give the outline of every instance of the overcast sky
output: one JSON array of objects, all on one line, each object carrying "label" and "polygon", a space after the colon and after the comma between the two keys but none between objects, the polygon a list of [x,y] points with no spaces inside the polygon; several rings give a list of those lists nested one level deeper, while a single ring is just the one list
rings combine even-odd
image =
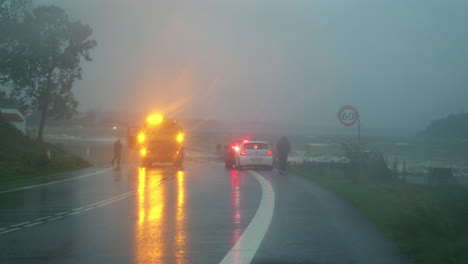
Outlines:
[{"label": "overcast sky", "polygon": [[423,129],[431,120],[468,109],[468,1],[460,0],[367,0],[357,1],[350,0],[258,1],[252,0],[214,1],[96,0],[42,0],[35,3],[54,3],[62,7],[73,17],[94,28],[93,38],[99,42],[93,53],[93,62],[83,64],[83,80],[76,83],[75,90],[82,111],[92,108],[137,111],[164,111],[180,117],[197,117],[230,120],[255,120],[270,121],[287,120],[341,129],[336,118],[337,111],[343,105],[353,105],[359,109],[364,128],[374,131],[380,130],[414,132]]}]

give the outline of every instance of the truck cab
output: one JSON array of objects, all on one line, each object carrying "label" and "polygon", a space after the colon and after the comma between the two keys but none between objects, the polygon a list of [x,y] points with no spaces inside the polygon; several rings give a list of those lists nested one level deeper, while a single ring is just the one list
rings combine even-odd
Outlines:
[{"label": "truck cab", "polygon": [[180,169],[182,167],[184,152],[182,145],[184,138],[184,134],[182,129],[175,120],[166,119],[159,115],[149,115],[137,135],[134,129],[129,130],[129,135],[128,142],[132,142],[134,144],[133,149],[138,151],[142,167],[165,166],[173,166]]}]

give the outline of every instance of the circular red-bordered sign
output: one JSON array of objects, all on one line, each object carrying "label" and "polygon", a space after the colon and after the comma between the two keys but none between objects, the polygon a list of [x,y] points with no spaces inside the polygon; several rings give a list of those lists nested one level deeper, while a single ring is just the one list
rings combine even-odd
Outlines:
[{"label": "circular red-bordered sign", "polygon": [[338,112],[337,116],[341,124],[345,125],[346,126],[350,126],[354,125],[359,118],[359,114],[357,110],[357,109],[352,106],[346,105],[348,106],[343,106]]}]

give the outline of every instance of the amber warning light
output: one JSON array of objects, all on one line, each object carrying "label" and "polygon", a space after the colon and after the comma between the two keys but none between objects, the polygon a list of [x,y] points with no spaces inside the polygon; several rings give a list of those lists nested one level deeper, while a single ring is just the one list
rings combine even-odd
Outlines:
[{"label": "amber warning light", "polygon": [[143,143],[145,140],[145,134],[142,132],[141,131],[138,135],[138,141],[139,143]]},{"label": "amber warning light", "polygon": [[159,114],[154,114],[150,115],[147,119],[147,122],[150,124],[160,124],[162,122],[163,118],[163,116]]}]

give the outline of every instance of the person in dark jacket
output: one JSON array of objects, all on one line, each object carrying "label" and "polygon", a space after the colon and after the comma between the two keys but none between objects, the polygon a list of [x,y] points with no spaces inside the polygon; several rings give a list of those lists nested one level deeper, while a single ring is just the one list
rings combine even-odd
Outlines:
[{"label": "person in dark jacket", "polygon": [[121,152],[122,148],[122,144],[120,138],[118,138],[114,143],[113,147],[114,149],[114,156],[111,163],[112,163],[112,166],[114,166],[114,162],[118,163],[117,164],[117,168],[120,168]]},{"label": "person in dark jacket", "polygon": [[288,154],[289,154],[291,150],[291,146],[289,141],[286,136],[282,136],[278,141],[276,147],[276,152],[278,161],[279,169],[280,172],[283,173],[286,171]]}]

